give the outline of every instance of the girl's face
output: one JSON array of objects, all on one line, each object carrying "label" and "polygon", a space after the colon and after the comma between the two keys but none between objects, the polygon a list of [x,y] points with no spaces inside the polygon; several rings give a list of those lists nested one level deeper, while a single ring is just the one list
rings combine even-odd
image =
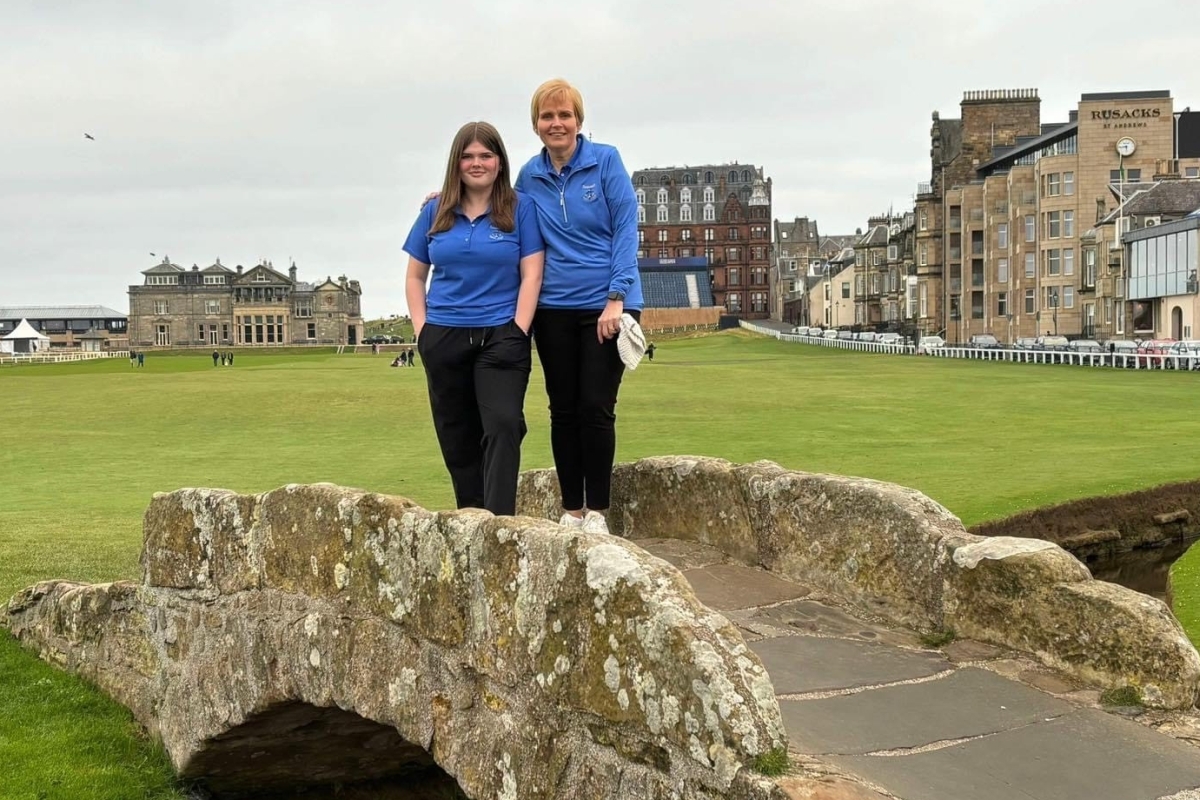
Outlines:
[{"label": "girl's face", "polygon": [[477,141],[473,141],[465,150],[460,159],[460,177],[466,189],[483,189],[490,190],[498,176],[500,168],[500,157]]}]

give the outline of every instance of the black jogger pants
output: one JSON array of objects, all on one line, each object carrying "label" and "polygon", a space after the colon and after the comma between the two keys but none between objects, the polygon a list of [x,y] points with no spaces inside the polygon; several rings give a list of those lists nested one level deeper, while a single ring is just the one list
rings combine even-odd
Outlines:
[{"label": "black jogger pants", "polygon": [[521,443],[527,430],[522,410],[531,368],[531,342],[514,320],[499,326],[483,328],[459,328],[426,323],[416,343],[426,374],[433,421],[446,467],[449,471],[458,508],[482,507],[498,515],[515,515]]}]

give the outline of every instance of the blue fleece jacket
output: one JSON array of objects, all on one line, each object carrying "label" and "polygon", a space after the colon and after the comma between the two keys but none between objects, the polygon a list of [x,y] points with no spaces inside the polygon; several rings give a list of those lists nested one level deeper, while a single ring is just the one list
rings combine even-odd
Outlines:
[{"label": "blue fleece jacket", "polygon": [[578,136],[576,149],[569,163],[557,174],[545,149],[522,167],[514,188],[531,198],[537,208],[539,225],[545,244],[545,269],[538,307],[595,310],[603,309],[612,290],[625,293],[624,308],[638,310],[643,308],[642,286],[637,266],[638,235],[637,204],[631,181],[616,148]]}]

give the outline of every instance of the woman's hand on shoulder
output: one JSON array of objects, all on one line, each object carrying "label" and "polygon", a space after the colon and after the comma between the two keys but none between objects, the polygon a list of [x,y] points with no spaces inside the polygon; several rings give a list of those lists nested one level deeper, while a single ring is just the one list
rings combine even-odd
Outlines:
[{"label": "woman's hand on shoulder", "polygon": [[423,208],[431,201],[440,197],[440,190],[436,190],[426,195],[421,204],[421,208]]}]

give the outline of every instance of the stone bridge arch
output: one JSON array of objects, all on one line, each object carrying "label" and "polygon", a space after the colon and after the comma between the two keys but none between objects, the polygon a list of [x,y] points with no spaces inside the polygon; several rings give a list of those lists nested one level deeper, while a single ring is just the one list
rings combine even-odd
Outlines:
[{"label": "stone bridge arch", "polygon": [[435,784],[448,773],[467,798],[773,798],[780,790],[747,767],[787,744],[768,674],[728,620],[700,604],[677,571],[633,546],[528,518],[496,517],[481,511],[430,512],[402,499],[319,484],[245,496],[222,490],[188,489],[155,496],[144,517],[143,582],[87,586],[60,581],[43,583],[22,592],[9,605],[8,627],[44,658],[86,676],[128,707],[164,745],[179,772],[228,797],[322,785],[354,788],[373,798],[413,798],[413,776]]}]

